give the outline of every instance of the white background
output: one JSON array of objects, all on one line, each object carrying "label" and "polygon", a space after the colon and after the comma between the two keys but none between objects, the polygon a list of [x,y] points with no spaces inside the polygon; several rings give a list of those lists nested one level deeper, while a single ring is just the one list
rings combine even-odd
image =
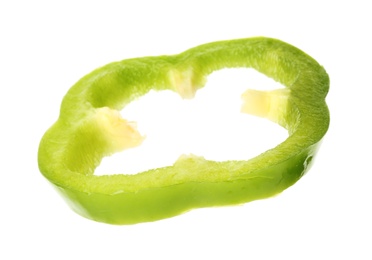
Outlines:
[{"label": "white background", "polygon": [[[371,10],[365,1],[161,1],[0,1],[0,103],[1,123],[0,148],[1,152],[0,225],[0,259],[251,259],[372,259],[371,168],[371,102]],[[87,220],[72,212],[38,171],[37,160],[38,143],[44,132],[57,118],[62,97],[77,80],[92,70],[109,62],[134,57],[177,53],[200,44],[220,40],[250,37],[267,36],[277,38],[297,46],[312,56],[325,67],[331,78],[331,88],[327,100],[331,114],[331,125],[313,166],[307,175],[292,187],[274,198],[253,202],[240,206],[195,210],[180,216],[156,222],[127,226],[112,226]],[[273,124],[258,126],[255,121],[250,127],[258,131],[247,134],[260,140],[256,144],[269,140],[268,144],[275,145],[282,132]],[[226,141],[219,150],[234,151]],[[184,130],[183,135],[192,140],[188,134],[191,128]],[[252,84],[243,76],[240,83]],[[227,153],[210,156],[232,156]]]}]

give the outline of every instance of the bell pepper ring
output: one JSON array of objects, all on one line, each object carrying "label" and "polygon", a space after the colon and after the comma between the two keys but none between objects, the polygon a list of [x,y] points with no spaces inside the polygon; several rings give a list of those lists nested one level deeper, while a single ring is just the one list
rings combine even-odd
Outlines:
[{"label": "bell pepper ring", "polygon": [[[59,118],[42,137],[38,152],[38,162],[41,173],[47,178],[75,212],[92,220],[113,224],[132,224],[158,220],[175,216],[195,208],[240,204],[276,195],[297,182],[309,168],[321,142],[328,129],[330,118],[325,99],[329,89],[329,78],[325,70],[314,59],[295,47],[279,40],[265,37],[251,38],[214,42],[192,48],[178,55],[135,58],[111,63],[95,70],[78,81],[66,94],[61,105]],[[199,156],[183,155],[171,166],[153,169],[136,174],[94,175],[95,168],[99,165],[103,157],[141,144],[143,138],[133,125],[121,117],[119,112],[129,103],[152,90],[173,90],[185,98],[192,98],[198,89],[204,87],[208,74],[224,68],[243,68],[252,68],[281,83],[285,88],[269,91],[247,90],[242,96],[242,112],[266,118],[288,129],[288,138],[274,148],[248,160],[211,161]]]}]

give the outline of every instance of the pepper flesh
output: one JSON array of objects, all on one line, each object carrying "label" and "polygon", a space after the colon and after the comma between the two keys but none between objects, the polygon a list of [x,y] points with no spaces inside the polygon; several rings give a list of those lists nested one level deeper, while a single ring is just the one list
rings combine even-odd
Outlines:
[{"label": "pepper flesh", "polygon": [[[329,77],[323,68],[312,58],[297,48],[276,39],[260,37],[203,44],[177,55],[129,59],[109,64],[94,71],[84,77],[71,88],[63,99],[59,119],[45,134],[40,143],[38,155],[39,169],[65,199],[74,211],[85,217],[98,221],[114,224],[131,224],[157,220],[174,216],[194,208],[238,204],[269,197],[279,193],[299,180],[309,168],[322,139],[329,127],[329,114],[325,99],[329,86]],[[242,112],[253,114],[267,118],[288,129],[289,136],[285,141],[273,148],[249,160],[215,162],[196,156],[183,156],[171,166],[154,169],[133,175],[120,174],[95,176],[94,171],[104,157],[118,151],[138,145],[142,142],[142,138],[132,125],[121,118],[117,111],[123,109],[128,103],[152,90],[172,90],[187,98],[192,97],[198,89],[203,87],[209,74],[220,69],[242,67],[253,68],[283,84],[287,88],[266,92],[249,90],[243,94]]]}]

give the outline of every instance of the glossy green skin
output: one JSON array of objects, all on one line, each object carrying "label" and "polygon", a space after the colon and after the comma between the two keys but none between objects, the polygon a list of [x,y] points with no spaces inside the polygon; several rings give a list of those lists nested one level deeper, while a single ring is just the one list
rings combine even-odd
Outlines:
[{"label": "glossy green skin", "polygon": [[[299,180],[308,169],[321,141],[329,126],[329,113],[325,101],[329,86],[329,78],[324,69],[313,59],[295,47],[275,39],[260,37],[210,43],[193,48],[178,55],[140,58],[125,60],[109,64],[90,73],[74,85],[65,96],[62,105],[59,119],[45,134],[40,143],[38,160],[40,170],[64,197],[74,211],[86,217],[97,221],[115,224],[130,224],[157,220],[174,216],[194,208],[238,204],[269,197],[279,193]],[[136,98],[145,94],[152,89],[157,90],[177,89],[169,75],[171,70],[190,78],[191,85],[195,90],[204,86],[207,76],[214,71],[224,68],[238,68],[240,67],[253,68],[281,83],[289,89],[290,93],[284,106],[279,108],[275,121],[289,130],[289,137],[276,147],[250,160],[218,162],[208,161],[201,157],[190,157],[178,161],[172,166],[152,170],[132,175],[121,174],[97,176],[93,175],[102,158],[112,153],[107,142],[96,129],[91,119],[96,108],[107,107],[119,110]]]}]

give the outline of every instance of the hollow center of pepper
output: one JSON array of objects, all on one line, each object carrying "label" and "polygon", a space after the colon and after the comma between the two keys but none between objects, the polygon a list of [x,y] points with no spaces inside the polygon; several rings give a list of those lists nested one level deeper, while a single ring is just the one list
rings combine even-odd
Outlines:
[{"label": "hollow center of pepper", "polygon": [[[121,112],[122,117],[131,121],[136,121],[140,133],[145,136],[143,143],[137,147],[120,152],[104,158],[95,171],[95,176],[109,173],[118,173],[133,174],[150,169],[173,165],[182,155],[191,156],[201,156],[209,160],[219,161],[234,160],[246,160],[276,146],[288,137],[287,130],[268,120],[240,112],[242,107],[241,95],[248,89],[267,90],[284,89],[282,85],[252,69],[225,69],[213,73],[209,76],[206,85],[196,93],[195,98],[183,100],[177,93],[171,91],[151,92],[138,100],[131,103]],[[262,103],[252,106],[260,109]],[[259,97],[256,101],[261,102]]]}]

